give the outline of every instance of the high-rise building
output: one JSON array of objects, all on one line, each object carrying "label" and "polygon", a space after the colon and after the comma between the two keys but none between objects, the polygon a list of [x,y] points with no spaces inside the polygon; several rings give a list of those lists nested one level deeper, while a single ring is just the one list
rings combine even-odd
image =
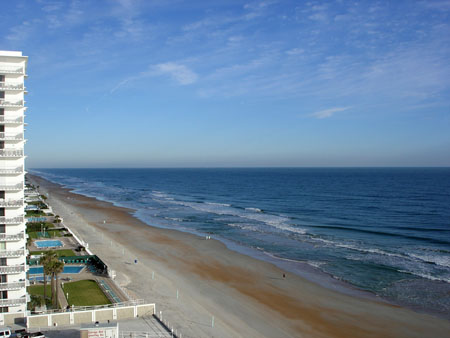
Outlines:
[{"label": "high-rise building", "polygon": [[27,283],[26,278],[26,254],[27,256],[24,211],[24,146],[25,142],[24,135],[25,90],[24,81],[26,75],[27,57],[16,51],[0,51],[0,325],[8,325],[26,316],[26,309],[28,296],[26,290]]}]

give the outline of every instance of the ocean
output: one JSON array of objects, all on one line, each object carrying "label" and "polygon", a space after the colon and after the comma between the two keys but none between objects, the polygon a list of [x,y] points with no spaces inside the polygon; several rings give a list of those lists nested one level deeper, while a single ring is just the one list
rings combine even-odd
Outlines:
[{"label": "ocean", "polygon": [[300,267],[306,264],[319,274],[327,275],[352,287],[369,292],[391,302],[449,318],[450,310],[450,168],[237,168],[233,169],[35,169],[30,172],[71,189],[75,192],[136,210],[135,216],[150,225],[189,232],[221,240],[232,248],[250,255],[287,266],[296,272],[296,261]]}]

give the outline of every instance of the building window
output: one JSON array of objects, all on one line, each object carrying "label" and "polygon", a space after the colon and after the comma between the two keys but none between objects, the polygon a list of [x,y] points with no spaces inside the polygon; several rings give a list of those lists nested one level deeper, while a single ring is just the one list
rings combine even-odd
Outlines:
[{"label": "building window", "polygon": [[8,311],[8,307],[0,307],[0,313],[7,313]]}]

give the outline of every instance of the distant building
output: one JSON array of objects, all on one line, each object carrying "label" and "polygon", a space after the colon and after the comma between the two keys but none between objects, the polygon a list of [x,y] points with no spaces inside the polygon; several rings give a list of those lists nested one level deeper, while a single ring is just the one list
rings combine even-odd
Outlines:
[{"label": "distant building", "polygon": [[26,290],[27,283],[26,278],[27,265],[26,264],[26,254],[27,256],[24,211],[24,146],[25,142],[24,135],[25,90],[24,81],[26,74],[27,57],[16,51],[0,51],[0,325],[7,325],[15,322],[17,318],[22,318],[26,316],[28,296]]}]

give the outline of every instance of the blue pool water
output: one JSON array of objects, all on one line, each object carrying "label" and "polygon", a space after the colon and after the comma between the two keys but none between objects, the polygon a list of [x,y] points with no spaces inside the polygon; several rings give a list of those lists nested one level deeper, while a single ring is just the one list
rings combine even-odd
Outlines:
[{"label": "blue pool water", "polygon": [[34,242],[36,246],[36,247],[41,248],[60,247],[64,246],[60,240],[40,240]]},{"label": "blue pool water", "polygon": [[[64,266],[64,269],[62,273],[71,274],[75,273],[79,273],[83,270],[84,266]],[[43,267],[41,266],[37,266],[39,267],[30,267],[29,272],[30,275],[43,274]]]}]

